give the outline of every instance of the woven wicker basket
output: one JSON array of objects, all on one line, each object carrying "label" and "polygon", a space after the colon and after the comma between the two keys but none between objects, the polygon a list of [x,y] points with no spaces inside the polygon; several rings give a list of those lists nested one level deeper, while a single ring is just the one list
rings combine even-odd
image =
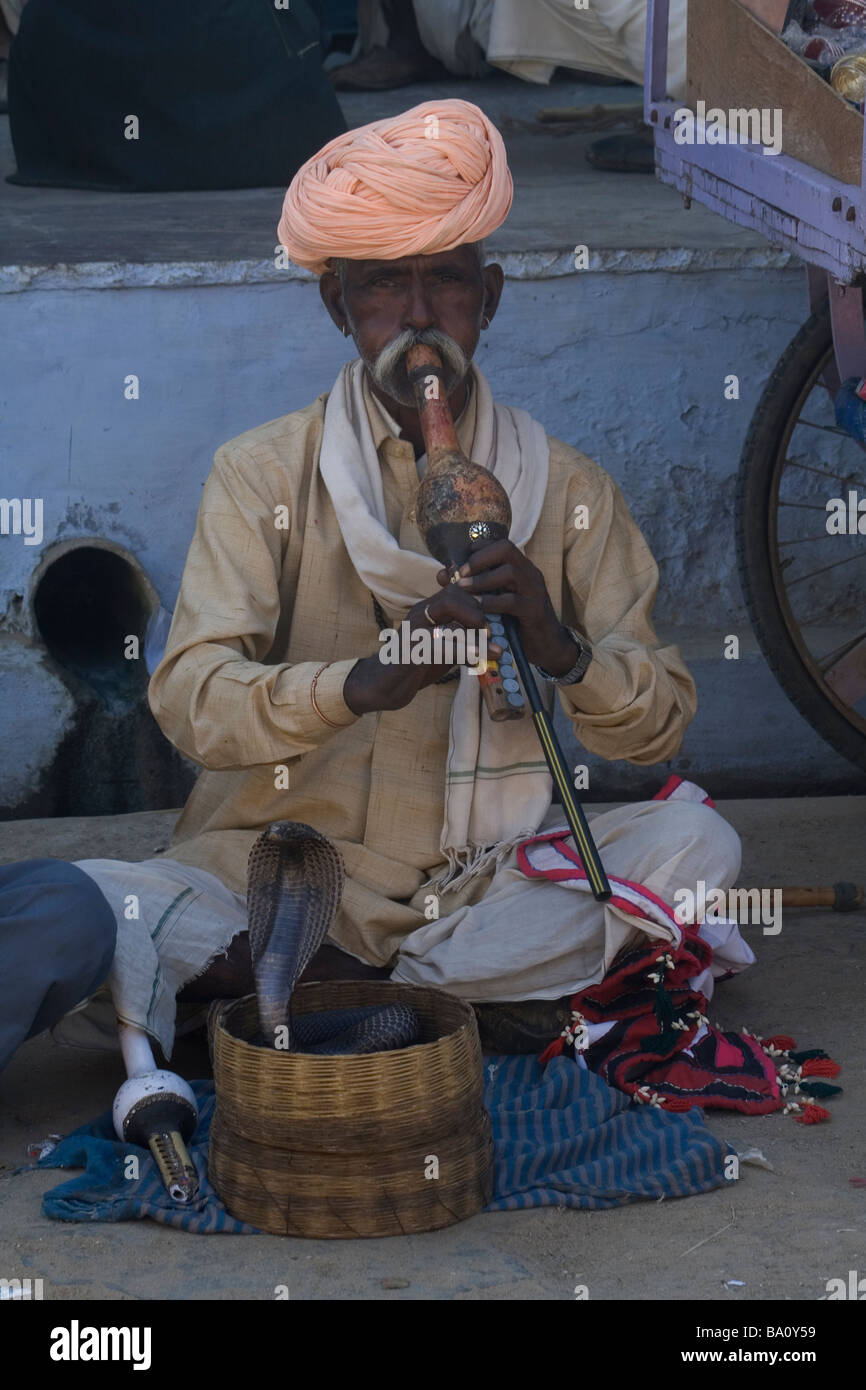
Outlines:
[{"label": "woven wicker basket", "polygon": [[438,990],[373,981],[309,984],[295,991],[291,1005],[296,1013],[399,1001],[415,1007],[421,1021],[421,1041],[408,1048],[366,1055],[319,1057],[258,1047],[247,1041],[259,1027],[253,995],[224,1007],[215,1022],[213,1042],[217,1105],[211,1133],[209,1166],[212,1181],[232,1214],[272,1233],[331,1238],[387,1235],[436,1229],[477,1213],[490,1198],[492,1187],[492,1144],[488,1117],[482,1106],[482,1060],[474,1013],[468,1005]]},{"label": "woven wicker basket", "polygon": [[219,1107],[224,1123],[236,1133],[256,1143],[264,1136],[273,1146],[339,1153],[364,1151],[387,1138],[389,1148],[413,1142],[434,1117],[437,1132],[448,1134],[463,1124],[473,1124],[482,1103],[482,1058],[474,1013],[469,1005],[438,990],[371,981],[318,983],[302,986],[293,994],[292,1007],[296,1013],[401,1001],[411,1004],[421,1018],[421,1042],[409,1048],[364,1055],[317,1057],[256,1046],[246,1041],[259,1028],[255,996],[248,996],[222,1009],[214,1034],[214,1070]]}]

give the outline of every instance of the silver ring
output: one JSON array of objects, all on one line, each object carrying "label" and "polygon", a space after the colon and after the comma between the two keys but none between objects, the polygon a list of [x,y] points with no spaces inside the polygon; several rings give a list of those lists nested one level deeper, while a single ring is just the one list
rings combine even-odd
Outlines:
[{"label": "silver ring", "polygon": [[425,603],[424,611],[424,615],[426,619],[431,626],[435,628],[437,625],[434,619],[429,614],[428,606]]}]

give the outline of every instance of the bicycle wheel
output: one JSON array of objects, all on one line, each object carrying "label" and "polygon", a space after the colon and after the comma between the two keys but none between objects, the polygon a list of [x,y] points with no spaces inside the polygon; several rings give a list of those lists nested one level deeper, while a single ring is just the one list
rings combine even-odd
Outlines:
[{"label": "bicycle wheel", "polygon": [[866,534],[830,534],[829,499],[866,498],[866,450],[836,426],[831,393],[821,378],[834,359],[828,307],[811,316],[785,350],[766,386],[749,427],[740,462],[736,503],[737,561],[749,614],[764,656],[791,702],[832,747],[860,768],[866,768]]}]

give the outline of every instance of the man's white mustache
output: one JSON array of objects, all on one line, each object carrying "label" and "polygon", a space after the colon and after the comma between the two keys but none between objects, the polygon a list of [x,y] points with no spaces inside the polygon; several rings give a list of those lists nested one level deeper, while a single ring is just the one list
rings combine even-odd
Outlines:
[{"label": "man's white mustache", "polygon": [[390,342],[379,354],[370,367],[371,374],[378,385],[386,390],[395,384],[394,373],[398,373],[396,379],[404,388],[409,386],[405,371],[405,356],[409,349],[417,343],[429,345],[439,350],[445,366],[454,377],[454,384],[465,376],[469,366],[469,361],[459,344],[447,334],[435,329],[418,331],[405,330]]}]

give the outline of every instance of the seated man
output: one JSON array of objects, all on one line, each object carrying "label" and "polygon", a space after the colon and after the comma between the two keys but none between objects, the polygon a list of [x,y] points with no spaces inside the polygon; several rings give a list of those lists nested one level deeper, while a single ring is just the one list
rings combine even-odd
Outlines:
[{"label": "seated man", "polygon": [[[136,865],[100,859],[80,862],[114,908],[119,936],[110,981],[117,1014],[172,1048],[177,1000],[234,995],[251,990],[244,896],[248,853],[262,829],[274,820],[306,821],[331,839],[343,855],[348,879],[330,941],[308,975],[385,974],[400,982],[439,986],[472,1001],[547,1001],[546,1039],[559,1032],[555,1002],[602,977],[623,945],[658,927],[550,881],[526,878],[515,864],[519,841],[562,819],[531,719],[495,723],[483,712],[478,682],[467,667],[384,664],[379,633],[407,619],[412,632],[449,624],[480,630],[486,613],[513,615],[543,687],[557,693],[581,743],[603,757],[650,765],[674,756],[696,705],[694,686],[676,647],[660,647],[651,622],[657,567],[613,480],[579,451],[549,436],[526,412],[498,403],[473,360],[481,332],[491,327],[503,288],[503,271],[484,261],[483,241],[507,216],[513,192],[501,136],[476,106],[453,100],[432,103],[336,138],[298,172],[286,196],[278,237],[296,262],[318,273],[324,308],[360,353],[315,402],[220,447],[204,492],[165,655],[149,687],[152,709],[166,735],[204,770],[180,818],[167,854]],[[459,585],[429,555],[413,518],[413,501],[427,458],[405,368],[405,351],[418,340],[436,345],[446,365],[448,397],[463,450],[502,479],[512,500],[514,538],[477,552]],[[627,805],[591,819],[606,872],[641,883],[669,904],[677,887],[728,888],[739,870],[740,844],[732,827],[705,805],[658,801]]]}]

